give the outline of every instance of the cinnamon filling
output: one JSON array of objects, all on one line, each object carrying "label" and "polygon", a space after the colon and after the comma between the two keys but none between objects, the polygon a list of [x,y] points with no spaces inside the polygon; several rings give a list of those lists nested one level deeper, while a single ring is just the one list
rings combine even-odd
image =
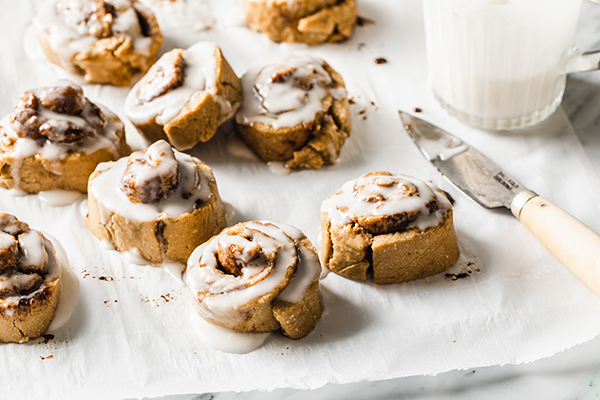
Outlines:
[{"label": "cinnamon filling", "polygon": [[154,99],[163,95],[183,85],[185,77],[186,64],[183,55],[183,50],[179,49],[175,49],[164,55],[158,62],[153,65],[143,79],[139,87],[137,98],[140,104],[148,103]]},{"label": "cinnamon filling", "polygon": [[44,245],[43,239],[39,232],[30,229],[28,225],[17,220],[14,216],[7,214],[0,214],[0,299],[15,296],[30,294],[39,288],[43,282],[48,258]]},{"label": "cinnamon filling", "polygon": [[153,143],[146,151],[138,151],[131,154],[128,163],[121,180],[121,189],[131,202],[148,204],[157,203],[171,196],[177,190],[180,175],[177,161],[173,150],[169,144],[163,140]]},{"label": "cinnamon filling", "polygon": [[83,91],[79,86],[70,84],[62,86],[55,86],[46,88],[40,93],[36,95],[36,91],[27,91],[19,99],[9,118],[11,128],[22,138],[29,138],[35,140],[46,140],[56,143],[78,143],[89,137],[95,137],[106,125],[107,121],[101,110],[84,96]]}]

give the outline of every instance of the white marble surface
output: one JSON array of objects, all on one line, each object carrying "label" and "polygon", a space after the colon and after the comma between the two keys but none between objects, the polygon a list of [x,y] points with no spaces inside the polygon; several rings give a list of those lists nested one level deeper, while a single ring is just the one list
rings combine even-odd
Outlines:
[{"label": "white marble surface", "polygon": [[[398,399],[440,400],[499,399],[539,399],[552,400],[573,399],[584,400],[600,398],[600,336],[588,342],[551,357],[528,364],[499,366],[448,372],[434,376],[416,376],[385,381],[340,385],[330,384],[311,392],[285,389],[275,390],[271,392],[221,393],[163,397],[167,400],[216,400],[243,399],[247,400],[294,399]],[[563,103],[563,107],[570,119],[596,171],[600,174],[600,72],[573,75],[569,77]],[[600,5],[585,2],[576,37],[576,44],[584,51],[600,49]]]}]

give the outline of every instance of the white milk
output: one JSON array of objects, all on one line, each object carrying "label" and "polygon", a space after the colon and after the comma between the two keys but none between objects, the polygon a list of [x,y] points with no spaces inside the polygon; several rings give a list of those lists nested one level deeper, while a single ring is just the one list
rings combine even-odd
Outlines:
[{"label": "white milk", "polygon": [[582,0],[423,0],[429,72],[434,95],[450,113],[471,124],[491,129],[509,129],[534,124],[550,115],[559,105],[563,94],[566,76],[563,72],[570,51]]}]

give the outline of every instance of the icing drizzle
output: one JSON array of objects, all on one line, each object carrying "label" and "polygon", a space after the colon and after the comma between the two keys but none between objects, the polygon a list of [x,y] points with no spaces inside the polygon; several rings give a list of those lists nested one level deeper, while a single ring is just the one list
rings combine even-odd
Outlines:
[{"label": "icing drizzle", "polygon": [[355,222],[361,217],[369,216],[380,217],[405,214],[409,215],[407,229],[416,227],[422,230],[439,225],[443,220],[447,212],[452,206],[450,202],[442,192],[433,183],[427,182],[402,174],[392,174],[388,172],[374,172],[346,182],[338,192],[324,200],[320,210],[329,214],[332,223],[338,225]]},{"label": "icing drizzle", "polygon": [[298,55],[292,54],[275,56],[251,66],[241,79],[242,83],[244,101],[236,116],[236,121],[240,124],[251,125],[257,123],[261,123],[272,126],[276,129],[295,126],[313,121],[318,113],[325,111],[323,100],[328,94],[337,99],[341,99],[347,96],[346,90],[342,87],[338,86],[324,67],[324,61],[308,55]]}]

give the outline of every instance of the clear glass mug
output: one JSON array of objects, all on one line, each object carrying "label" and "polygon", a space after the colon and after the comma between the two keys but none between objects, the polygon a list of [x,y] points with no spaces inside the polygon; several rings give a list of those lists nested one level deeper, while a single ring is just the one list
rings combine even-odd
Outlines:
[{"label": "clear glass mug", "polygon": [[430,82],[436,99],[452,115],[469,124],[491,130],[507,130],[520,128],[536,124],[551,115],[559,107],[564,91],[567,73],[599,69],[600,53],[582,53],[573,46],[573,39],[583,0],[423,0],[427,53]]}]

